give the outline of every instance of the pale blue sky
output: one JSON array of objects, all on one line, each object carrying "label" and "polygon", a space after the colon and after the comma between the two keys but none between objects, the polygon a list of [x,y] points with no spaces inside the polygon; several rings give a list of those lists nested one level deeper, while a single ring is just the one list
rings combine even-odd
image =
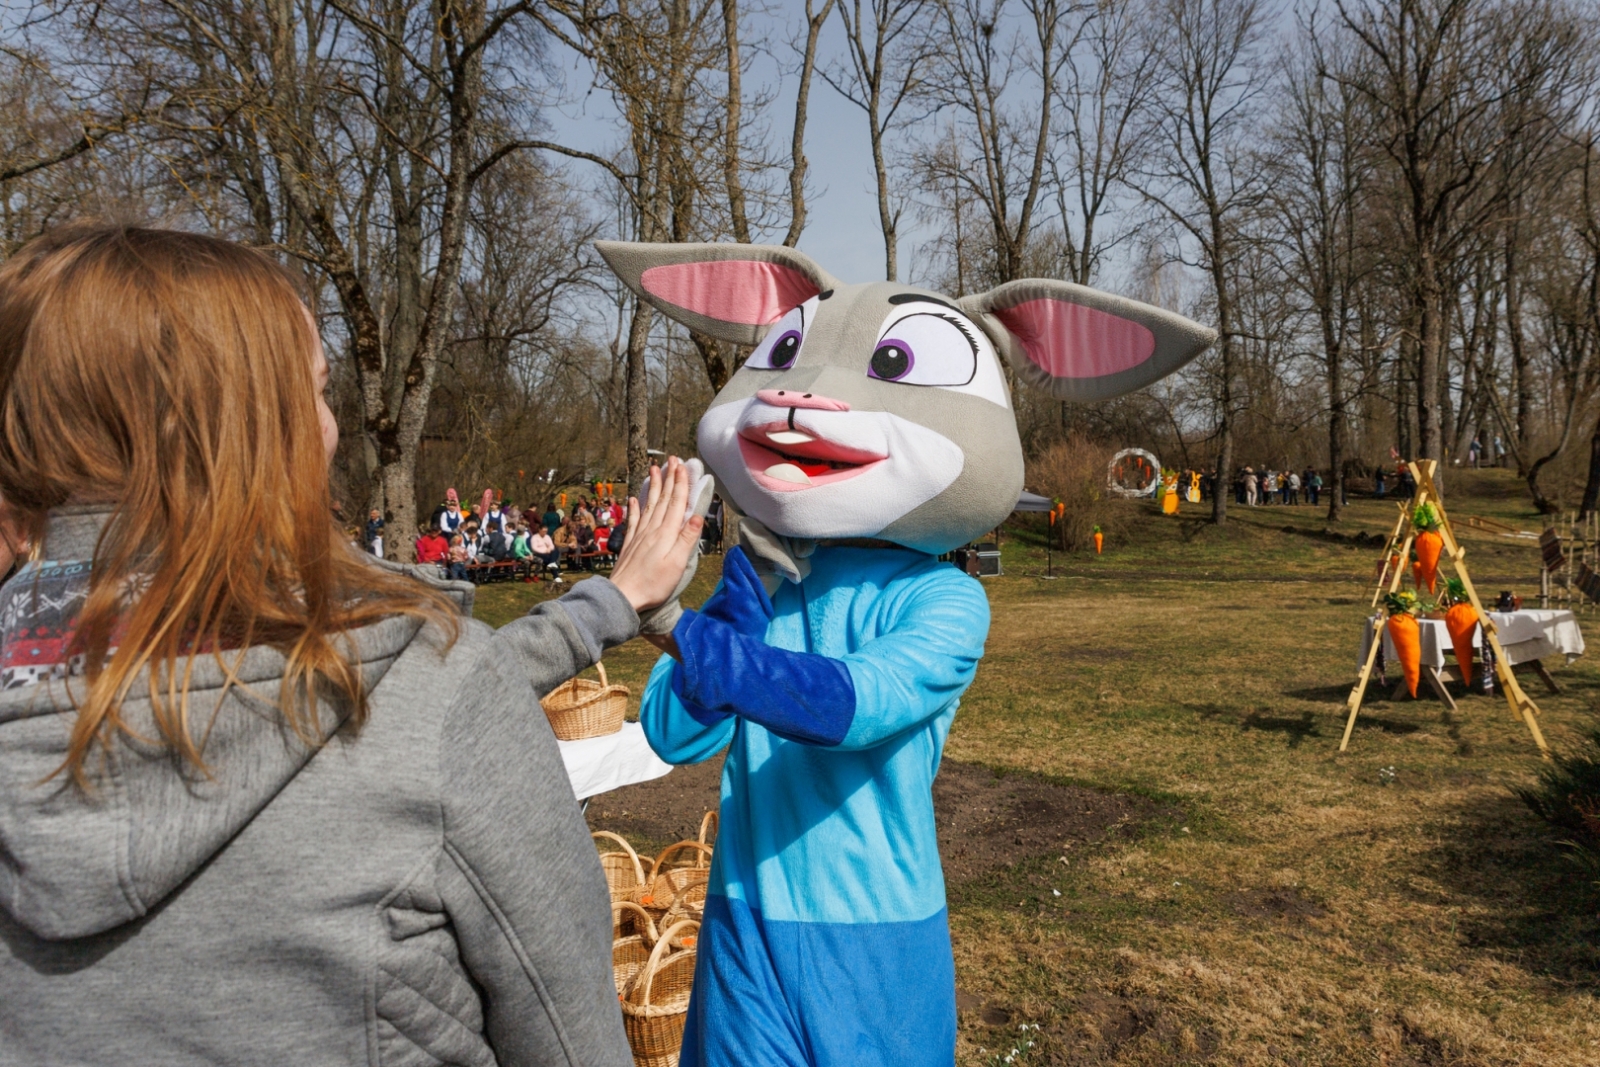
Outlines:
[{"label": "pale blue sky", "polygon": [[[843,282],[882,280],[884,259],[865,114],[832,89],[819,74],[813,81],[806,144],[809,167],[808,222],[799,247]],[[621,141],[610,98],[600,92],[585,95],[589,76],[587,64],[566,62],[571,103],[548,114],[555,140],[590,151],[609,152]],[[796,86],[795,76],[780,79],[774,56],[746,50],[745,94],[748,99],[776,83],[778,96],[766,113],[767,133],[781,159],[787,161]],[[752,20],[773,37],[768,45],[788,70],[798,66],[785,40],[793,29],[776,20]],[[901,223],[900,275],[907,277],[916,242],[916,220],[906,216]],[[834,17],[822,37],[823,61],[843,45],[843,34]],[[570,163],[571,172],[582,180],[592,164]]]}]

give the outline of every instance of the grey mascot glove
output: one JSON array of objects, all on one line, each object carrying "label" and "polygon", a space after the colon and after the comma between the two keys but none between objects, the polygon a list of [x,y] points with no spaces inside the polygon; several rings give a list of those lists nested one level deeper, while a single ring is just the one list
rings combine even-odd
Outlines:
[{"label": "grey mascot glove", "polygon": [[[654,608],[647,609],[640,614],[640,634],[664,635],[672,632],[682,614],[680,599],[696,573],[700,552],[698,540],[678,582],[666,601]],[[714,490],[714,477],[705,473],[703,462],[698,459],[690,459],[685,464],[690,476],[691,484],[689,496],[690,504],[685,513],[684,522],[694,515],[703,518],[709,510]],[[640,499],[648,502],[649,482],[648,477],[641,488]]]},{"label": "grey mascot glove", "polygon": [[739,541],[769,596],[773,596],[784,580],[799,584],[810,573],[810,557],[818,546],[815,540],[785,537],[772,532],[759,522],[749,517],[741,517],[739,523]]}]

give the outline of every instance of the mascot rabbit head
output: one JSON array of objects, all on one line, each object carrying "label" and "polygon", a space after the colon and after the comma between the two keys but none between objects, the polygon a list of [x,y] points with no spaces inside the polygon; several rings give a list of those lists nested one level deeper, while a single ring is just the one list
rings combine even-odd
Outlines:
[{"label": "mascot rabbit head", "polygon": [[632,291],[671,318],[702,334],[755,348],[703,415],[698,428],[699,453],[734,506],[776,534],[795,539],[877,538],[929,553],[948,552],[996,526],[1013,511],[1023,485],[1023,458],[1001,359],[1026,383],[1065,401],[1110,399],[1155,382],[1183,366],[1213,342],[1214,332],[1171,312],[1073,284],[1047,279],[1020,280],[959,300],[898,283],[840,284],[803,254],[788,247],[732,244],[645,244],[602,242],[596,247]]}]

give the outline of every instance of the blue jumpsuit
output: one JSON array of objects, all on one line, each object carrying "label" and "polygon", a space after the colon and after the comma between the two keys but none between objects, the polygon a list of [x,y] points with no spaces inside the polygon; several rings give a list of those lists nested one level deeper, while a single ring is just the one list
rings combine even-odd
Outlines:
[{"label": "blue jumpsuit", "polygon": [[823,547],[813,556],[811,573],[800,586],[785,582],[770,602],[740,550],[728,552],[722,584],[700,613],[688,612],[674,633],[684,662],[663,657],[654,670],[642,701],[641,721],[654,750],[669,763],[698,763],[728,746],[721,787],[721,818],[682,1058],[683,1067],[786,1065],[950,1065],[955,1055],[954,971],[930,790],[960,697],[972,681],[990,624],[987,598],[976,580],[926,554],[903,549]]}]

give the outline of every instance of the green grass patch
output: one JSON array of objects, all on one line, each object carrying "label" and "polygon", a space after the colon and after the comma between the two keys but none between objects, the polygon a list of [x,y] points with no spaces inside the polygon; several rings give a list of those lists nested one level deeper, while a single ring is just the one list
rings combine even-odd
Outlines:
[{"label": "green grass patch", "polygon": [[[1106,504],[1107,551],[1053,555],[1050,581],[1041,530],[1020,522],[1003,540],[1004,577],[984,581],[994,613],[988,652],[948,739],[946,758],[1144,798],[1180,813],[1060,856],[1044,853],[951,890],[951,917],[959,986],[978,1009],[962,1012],[958,1061],[985,1064],[1023,1038],[1037,1040],[1020,1064],[1600,1064],[1600,892],[1513,790],[1536,788],[1542,764],[1528,734],[1499,698],[1459,697],[1459,712],[1371,690],[1348,752],[1337,751],[1377,560],[1399,510],[1392,502],[1356,501],[1331,531],[1320,507],[1232,508],[1226,529],[1207,527],[1197,506],[1168,519],[1147,502]],[[1599,722],[1600,668],[1590,656],[1555,670],[1562,694],[1527,683],[1553,746],[1574,751]],[[1456,527],[1479,588],[1537,593],[1537,543],[1464,528]],[[1536,532],[1541,526],[1508,471],[1450,472],[1445,495],[1453,516],[1480,515]],[[547,585],[482,589],[477,613],[500,625],[551,594]],[[639,687],[657,655],[637,640],[606,655],[614,678]],[[705,563],[690,600],[709,594],[719,562]]]}]

